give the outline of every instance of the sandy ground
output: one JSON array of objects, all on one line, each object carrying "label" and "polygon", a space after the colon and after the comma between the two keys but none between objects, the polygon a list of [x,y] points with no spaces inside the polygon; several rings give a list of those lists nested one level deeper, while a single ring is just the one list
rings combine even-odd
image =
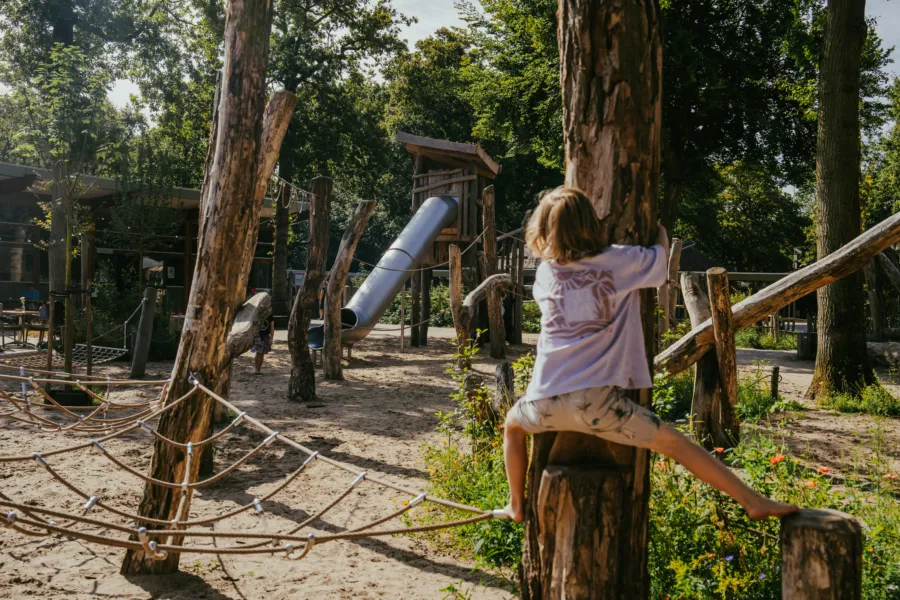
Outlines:
[{"label": "sandy ground", "polygon": [[[0,533],[0,597],[87,598],[279,599],[284,598],[444,598],[441,589],[453,584],[476,599],[512,598],[508,580],[454,556],[450,549],[408,536],[324,544],[299,563],[273,557],[182,556],[182,574],[162,577],[122,577],[118,572],[122,551],[59,538],[26,538],[3,529]],[[284,333],[279,331],[274,353],[266,361],[264,376],[253,376],[250,354],[236,361],[231,398],[239,407],[276,429],[343,462],[410,487],[424,488],[423,443],[437,441],[435,412],[450,409],[451,382],[444,371],[451,358],[448,329],[435,329],[430,347],[401,354],[396,332],[380,331],[355,348],[343,382],[318,382],[323,406],[311,409],[285,400],[289,369]],[[863,458],[867,447],[882,443],[900,468],[900,422],[809,410],[797,414],[782,430],[794,432],[786,439],[795,451],[809,454],[811,464],[823,463],[838,471]],[[263,516],[245,513],[217,526],[221,530],[284,531],[318,510],[347,486],[354,477],[319,463],[265,505]],[[302,463],[301,454],[275,445],[224,480],[198,493],[191,511],[194,518],[216,515],[261,496]],[[95,451],[53,456],[50,463],[83,489],[129,511],[137,506],[143,485],[137,478],[120,472]],[[18,500],[75,511],[84,503],[31,462],[0,465],[0,489]],[[390,513],[406,497],[368,483],[313,526],[316,532],[333,534]],[[4,456],[68,446],[72,437],[37,433],[13,422],[1,421],[0,436]],[[791,353],[741,351],[742,369],[758,359],[781,365],[784,393],[799,399],[811,376],[812,364],[793,361]],[[112,454],[145,473],[149,464],[150,438],[140,431],[105,445]],[[224,437],[215,461],[219,469],[235,461],[263,439],[263,435],[245,428]],[[167,376],[170,364],[151,364],[151,375]],[[493,372],[493,361],[481,360],[476,367],[487,375]],[[122,367],[108,368],[113,376],[122,376]],[[529,349],[528,345],[514,349],[513,356]]]}]

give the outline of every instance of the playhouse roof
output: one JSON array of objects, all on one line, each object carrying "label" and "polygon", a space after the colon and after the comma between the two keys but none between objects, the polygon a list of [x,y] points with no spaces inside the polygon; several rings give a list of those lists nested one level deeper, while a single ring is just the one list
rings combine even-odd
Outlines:
[{"label": "playhouse roof", "polygon": [[463,168],[473,162],[477,165],[480,174],[492,179],[500,173],[501,166],[497,163],[477,144],[454,142],[414,135],[398,130],[396,138],[399,142],[404,144],[409,152],[422,155],[438,162]]}]

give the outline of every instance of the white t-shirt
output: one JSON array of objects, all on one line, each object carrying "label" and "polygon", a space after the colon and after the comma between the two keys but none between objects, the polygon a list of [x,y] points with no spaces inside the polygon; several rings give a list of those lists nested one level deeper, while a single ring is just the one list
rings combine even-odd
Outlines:
[{"label": "white t-shirt", "polygon": [[666,282],[668,274],[666,250],[659,245],[651,247],[613,245],[598,255],[562,265],[553,261],[542,263],[537,269],[533,293],[542,314],[540,335],[534,372],[524,399],[535,400],[593,387],[612,386],[632,389],[653,387],[645,352],[638,289],[655,288]]}]

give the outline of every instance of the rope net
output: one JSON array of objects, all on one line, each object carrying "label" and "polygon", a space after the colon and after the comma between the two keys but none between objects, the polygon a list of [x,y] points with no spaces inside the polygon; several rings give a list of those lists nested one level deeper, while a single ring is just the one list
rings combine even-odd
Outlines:
[{"label": "rope net", "polygon": [[[23,535],[42,538],[56,536],[123,549],[141,550],[156,560],[164,560],[169,553],[248,555],[279,555],[295,560],[305,557],[315,545],[335,541],[439,530],[506,516],[502,511],[488,511],[432,497],[423,492],[376,477],[313,450],[260,422],[196,380],[187,394],[163,404],[170,381],[128,381],[96,377],[83,379],[20,367],[17,374],[0,372],[0,417],[50,435],[75,437],[69,445],[0,456],[0,463],[14,469],[38,468],[67,491],[68,497],[78,507],[48,507],[34,501],[21,502],[7,486],[0,483],[0,524]],[[142,516],[120,502],[84,488],[64,472],[68,459],[91,451],[108,462],[111,469],[120,471],[144,484],[148,483],[180,491],[180,500],[173,520],[166,521]],[[189,493],[222,482],[256,459],[268,459],[274,447],[284,451],[283,461],[291,454],[301,461],[298,467],[257,496],[240,490],[253,500],[237,507],[219,511],[212,517],[195,518],[186,509]],[[202,441],[183,443],[167,438],[153,426],[162,415],[179,405],[204,396],[236,416],[225,426]],[[400,507],[362,525],[335,533],[318,534],[313,525],[368,483],[410,497]],[[301,476],[325,478],[329,481],[343,481],[340,493],[317,501],[319,508],[303,521],[294,523],[285,531],[271,532],[263,518],[274,498],[296,483]],[[127,464],[107,442],[144,435],[148,443],[166,445],[182,453],[186,462],[184,480],[160,481]],[[265,437],[254,447],[205,480],[188,481],[191,461],[199,460],[204,447],[243,427]],[[422,502],[470,514],[466,518],[420,526],[381,526],[400,518]],[[58,403],[49,390],[51,385],[77,387],[93,400],[92,406],[65,406]],[[261,531],[248,530],[245,525],[229,529],[225,522],[246,512],[260,516]],[[118,399],[122,389],[143,394],[138,401]],[[257,469],[273,465],[267,460],[260,460]],[[7,477],[2,482],[15,482],[17,477]]]},{"label": "rope net", "polygon": [[[8,356],[0,356],[0,364],[7,366],[24,366],[32,369],[47,368],[47,350],[26,353],[15,353]],[[92,364],[97,365],[116,361],[128,354],[129,349],[94,345],[91,349]],[[87,365],[88,351],[86,344],[74,344],[72,352],[72,364],[76,367],[82,367]],[[54,350],[52,360],[54,370],[62,371],[63,367],[62,355]]]}]

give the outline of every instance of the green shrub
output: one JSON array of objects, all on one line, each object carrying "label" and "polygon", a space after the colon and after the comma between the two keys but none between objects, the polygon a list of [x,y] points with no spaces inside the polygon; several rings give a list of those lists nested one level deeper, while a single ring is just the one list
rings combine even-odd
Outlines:
[{"label": "green shrub", "polygon": [[735,338],[735,343],[737,347],[769,350],[795,350],[797,347],[797,339],[795,335],[785,333],[780,335],[777,339],[770,333],[762,334],[756,329],[751,326],[736,333]]},{"label": "green shrub", "polygon": [[655,375],[652,399],[653,412],[663,420],[671,422],[686,418],[690,412],[693,394],[693,369],[688,369],[668,379],[663,372]]},{"label": "green shrub", "polygon": [[891,417],[900,417],[900,399],[896,398],[885,388],[877,383],[864,387],[858,394],[848,393],[834,393],[823,399],[820,404],[826,407],[849,413],[861,413]]},{"label": "green shrub", "polygon": [[[443,283],[431,286],[431,316],[430,325],[437,327],[452,327],[453,323],[449,300],[449,287]],[[380,323],[400,325],[401,294],[398,294],[392,301],[390,305],[381,318]],[[411,325],[411,290],[404,290],[405,296],[406,324]]]},{"label": "green shrub", "polygon": [[523,333],[529,333],[536,334],[541,332],[541,314],[538,306],[536,302],[532,300],[525,300],[523,303]]},{"label": "green shrub", "polygon": [[766,368],[769,364],[764,361],[755,361],[753,372],[739,379],[737,404],[736,408],[740,421],[757,421],[764,418],[773,413],[791,410],[802,410],[803,406],[794,400],[786,399],[780,396],[776,398],[772,396],[770,386],[770,373]]}]

